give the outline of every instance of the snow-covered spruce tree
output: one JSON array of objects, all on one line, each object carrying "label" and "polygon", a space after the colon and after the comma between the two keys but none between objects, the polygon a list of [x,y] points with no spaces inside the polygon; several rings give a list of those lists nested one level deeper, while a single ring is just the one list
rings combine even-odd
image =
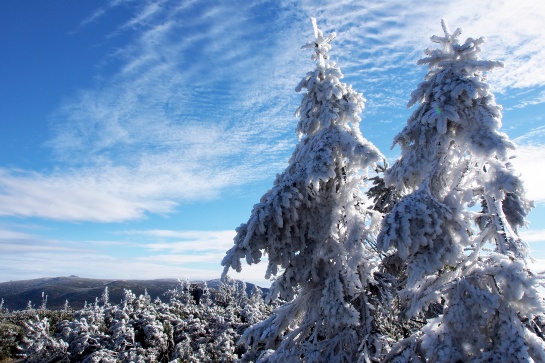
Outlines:
[{"label": "snow-covered spruce tree", "polygon": [[[499,131],[502,115],[483,73],[503,64],[499,62],[481,60],[479,55],[484,39],[468,39],[463,43],[459,42],[460,28],[451,33],[443,21],[444,37],[435,36],[430,39],[441,47],[428,50],[418,64],[427,64],[429,71],[424,80],[412,94],[409,106],[420,103],[395,141],[401,148],[401,156],[385,175],[386,185],[393,186],[404,195],[386,217],[378,241],[379,248],[390,253],[384,264],[397,275],[406,317],[418,317],[424,323],[423,327],[395,345],[385,361],[476,362],[516,362],[545,361],[543,340],[533,333],[526,322],[531,320],[535,314],[545,310],[536,290],[536,279],[526,266],[528,247],[517,235],[517,229],[523,225],[531,204],[525,197],[522,183],[511,167],[508,154],[514,147],[505,134]],[[482,247],[492,245],[492,251]]]},{"label": "snow-covered spruce tree", "polygon": [[368,242],[374,239],[381,215],[366,208],[367,199],[361,189],[364,174],[382,158],[380,152],[369,142],[363,138],[359,129],[360,114],[364,107],[364,97],[339,80],[343,77],[339,68],[328,59],[329,44],[336,34],[325,37],[312,18],[315,39],[301,48],[313,50],[312,59],[317,62],[315,70],[306,75],[295,90],[307,89],[297,113],[300,118],[297,128],[299,142],[285,171],[276,178],[273,186],[254,207],[248,222],[238,227],[233,246],[222,261],[225,276],[229,269],[241,270],[241,259],[245,258],[248,264],[259,263],[264,253],[269,257],[266,278],[277,276],[272,285],[269,298],[279,297],[288,302],[275,310],[268,319],[249,328],[241,338],[255,352],[260,346],[270,350],[260,361],[292,361],[323,362],[357,361],[358,355],[367,357],[376,353],[368,294],[368,285],[374,282],[372,273],[376,265],[377,255]]}]

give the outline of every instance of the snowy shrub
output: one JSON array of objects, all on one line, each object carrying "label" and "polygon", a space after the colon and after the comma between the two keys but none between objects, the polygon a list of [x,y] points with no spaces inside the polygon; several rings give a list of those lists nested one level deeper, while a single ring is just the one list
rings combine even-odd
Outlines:
[{"label": "snowy shrub", "polygon": [[[24,338],[16,338],[23,349],[20,353],[29,362],[77,361],[82,362],[171,362],[179,359],[184,362],[236,362],[246,351],[243,346],[238,344],[241,334],[251,323],[256,323],[271,313],[273,307],[264,303],[260,290],[256,289],[250,297],[245,294],[244,285],[236,281],[225,281],[217,292],[182,280],[179,287],[165,293],[169,300],[165,303],[158,299],[152,302],[148,294],[137,296],[127,289],[122,301],[115,306],[103,297],[71,314],[64,312],[51,313],[47,310],[29,310],[20,320],[25,321]],[[204,298],[198,305],[193,296],[196,289],[202,292]],[[53,326],[45,315],[65,318]],[[43,313],[44,317],[35,316],[37,311]]]},{"label": "snowy shrub", "polygon": [[25,362],[69,362],[67,351],[68,349],[68,344],[60,339],[60,341],[55,339],[50,334],[50,326],[47,318],[39,319],[37,315],[36,320],[31,320],[26,323],[26,331],[23,340],[26,358]]},{"label": "snowy shrub", "polygon": [[24,348],[30,343],[28,337],[24,337],[28,326],[40,325],[44,325],[43,319],[46,319],[47,332],[46,336],[51,336],[54,332],[55,327],[57,323],[65,319],[69,319],[72,315],[70,311],[55,311],[31,308],[20,311],[12,311],[2,308],[0,311],[0,359],[20,358],[23,354]]}]

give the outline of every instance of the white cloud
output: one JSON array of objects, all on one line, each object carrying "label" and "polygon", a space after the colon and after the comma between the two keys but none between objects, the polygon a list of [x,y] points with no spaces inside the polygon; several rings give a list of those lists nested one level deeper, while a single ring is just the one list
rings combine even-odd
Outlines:
[{"label": "white cloud", "polygon": [[140,235],[149,237],[170,238],[176,238],[192,240],[201,240],[209,241],[231,239],[235,236],[235,232],[230,230],[226,231],[199,231],[177,230],[164,230],[155,229],[151,230],[135,230],[122,232],[129,235]]},{"label": "white cloud", "polygon": [[[167,213],[175,206],[173,202],[163,197],[163,191],[157,191],[154,183],[161,180],[145,180],[142,175],[127,175],[123,170],[107,169],[80,170],[76,173],[68,173],[49,175],[23,172],[16,173],[2,169],[0,173],[0,216],[40,217],[60,220],[91,221],[98,221],[103,222],[142,218],[145,212],[158,213]],[[189,189],[188,193],[196,191]]]},{"label": "white cloud", "polygon": [[225,253],[217,252],[219,253],[205,253],[201,252],[197,254],[170,254],[166,255],[162,254],[137,258],[136,260],[141,262],[145,262],[156,263],[163,265],[177,265],[201,263],[209,263],[212,261],[217,264],[221,260]]},{"label": "white cloud", "polygon": [[235,236],[236,232],[232,230],[220,231],[185,231],[163,230],[144,230],[140,231],[128,231],[123,233],[132,236],[144,236],[153,242],[142,243],[142,247],[153,251],[167,251],[171,253],[200,253],[208,251],[218,251],[222,254],[217,261],[220,261],[225,253],[233,244],[233,239]]},{"label": "white cloud", "polygon": [[[193,280],[214,279],[220,278],[223,269],[220,262],[232,243],[233,231],[170,231],[164,230],[132,231],[123,235],[153,239],[158,238],[174,239],[173,243],[168,242],[154,244],[147,242],[122,240],[94,241],[64,241],[52,240],[36,234],[31,234],[8,228],[1,227],[0,232],[0,266],[0,281],[3,281],[74,275],[91,278],[126,279],[186,278]],[[231,272],[229,276],[266,287],[270,285],[269,281],[264,279],[267,263],[266,259],[259,264],[244,267],[242,273]],[[125,252],[121,254],[116,254],[114,247],[122,247]],[[183,237],[184,242],[177,241]]]},{"label": "white cloud", "polygon": [[526,242],[528,243],[537,242],[545,242],[545,230],[527,230],[525,231],[520,231],[519,234],[522,239]]},{"label": "white cloud", "polygon": [[[55,253],[61,253],[73,250],[63,245],[47,243],[48,242],[40,243],[33,243],[29,244],[19,243],[12,243],[0,242],[0,246],[2,247],[2,253],[7,257],[15,255],[25,254],[48,253],[54,254]],[[79,251],[80,253],[83,251]]]},{"label": "white cloud", "polygon": [[[118,29],[117,33],[130,32],[134,40],[117,50],[114,56],[120,63],[118,71],[99,86],[83,90],[62,105],[51,118],[55,137],[48,143],[59,163],[55,171],[31,172],[3,169],[0,173],[0,215],[33,216],[62,220],[119,221],[142,218],[146,213],[170,213],[180,201],[214,198],[227,188],[274,176],[284,164],[295,139],[293,132],[293,88],[299,77],[279,64],[289,58],[271,51],[280,42],[257,18],[259,3],[240,2],[237,6],[208,2],[185,3],[181,6],[168,2],[149,1],[127,9],[135,9],[132,18]],[[120,4],[114,2],[84,21],[84,25],[101,20],[105,12]],[[256,43],[266,42],[270,47],[261,48]],[[297,52],[297,47],[290,46],[288,51]],[[277,77],[271,80],[268,76],[276,73]],[[284,100],[278,94],[288,94]]]},{"label": "white cloud", "polygon": [[529,106],[545,103],[545,91],[541,91],[537,96],[533,98],[527,99],[514,106],[513,108],[523,108]]},{"label": "white cloud", "polygon": [[16,231],[7,229],[0,229],[0,241],[15,240],[28,240],[34,238],[34,235],[23,232]]},{"label": "white cloud", "polygon": [[[176,230],[140,230],[136,231],[127,231],[122,234],[136,237],[140,236],[154,242],[141,242],[138,247],[149,250],[152,255],[139,258],[140,262],[148,262],[159,263],[163,265],[178,265],[186,263],[195,263],[208,264],[210,269],[219,274],[223,271],[223,267],[219,265],[227,250],[233,246],[233,238],[237,232],[231,230],[221,231],[198,231]],[[229,271],[229,277],[258,284],[263,287],[269,286],[271,282],[264,279],[267,267],[268,261],[265,256],[260,263],[252,265],[243,264],[242,272]],[[153,254],[159,252],[163,254]]]},{"label": "white cloud", "polygon": [[135,16],[122,26],[122,28],[128,28],[137,26],[141,26],[153,22],[153,18],[161,11],[161,7],[160,3],[154,2],[144,3],[142,7]]},{"label": "white cloud", "polygon": [[[545,259],[533,259],[533,261],[531,261],[529,265],[530,269],[539,274],[544,274],[545,272]],[[542,292],[545,296],[545,291],[543,292]]]},{"label": "white cloud", "polygon": [[124,2],[126,0],[115,0],[110,2],[104,6],[97,9],[90,15],[80,22],[79,27],[80,28],[82,28],[90,25],[96,22],[101,18],[107,14],[111,9],[116,7]]},{"label": "white cloud", "polygon": [[522,147],[545,143],[545,126],[540,126],[535,128],[528,131],[523,135],[513,140]]},{"label": "white cloud", "polygon": [[[502,60],[507,66],[501,70],[494,70],[489,78],[497,90],[503,91],[509,88],[521,88],[545,85],[545,73],[540,71],[541,65],[545,63],[545,40],[541,33],[543,20],[541,14],[545,13],[545,3],[532,0],[510,1],[500,1],[488,0],[476,2],[469,0],[450,2],[438,0],[417,2],[397,1],[371,1],[363,2],[355,0],[339,1],[302,1],[303,12],[317,17],[325,30],[335,30],[339,35],[334,46],[334,52],[340,55],[343,64],[349,63],[351,67],[344,70],[356,68],[365,76],[375,80],[377,88],[392,94],[399,85],[398,79],[391,80],[392,70],[403,69],[403,77],[414,78],[419,67],[415,66],[415,61],[423,56],[423,49],[436,46],[428,39],[433,35],[441,35],[440,19],[444,18],[453,30],[458,27],[463,28],[462,41],[467,37],[487,37],[487,42],[483,47],[482,58]],[[403,95],[404,103],[408,99],[408,95]]]},{"label": "white cloud", "polygon": [[[97,10],[82,22],[80,26],[94,26],[105,18],[108,11],[123,5],[130,15],[111,37],[127,34],[130,41],[111,52],[110,62],[117,70],[112,74],[98,74],[98,85],[80,91],[62,104],[51,117],[55,137],[48,143],[59,163],[55,170],[36,172],[0,169],[0,215],[33,216],[62,220],[121,221],[141,218],[147,213],[170,213],[178,203],[190,200],[215,198],[228,188],[267,178],[282,170],[295,141],[292,131],[296,121],[293,117],[299,98],[292,90],[302,76],[314,66],[307,55],[298,49],[311,36],[310,15],[318,16],[319,25],[326,31],[334,30],[339,34],[333,45],[332,58],[338,62],[352,84],[369,98],[369,114],[376,114],[381,108],[402,109],[410,92],[422,77],[422,68],[414,65],[425,47],[433,46],[428,37],[441,32],[439,21],[444,16],[453,27],[460,26],[466,29],[464,36],[489,36],[489,41],[484,47],[485,57],[503,59],[507,65],[505,70],[494,73],[490,78],[499,88],[536,86],[545,83],[545,73],[538,71],[545,60],[545,46],[539,14],[545,12],[545,3],[523,0],[515,3],[490,1],[476,3],[466,0],[452,4],[440,1],[411,3],[404,1],[303,1],[299,4],[237,1],[227,4],[206,0],[179,3],[172,1],[127,2],[116,0]],[[265,17],[260,15],[265,9],[275,16]],[[525,21],[507,21],[510,16]],[[472,9],[471,17],[467,17],[467,7]],[[530,104],[537,100],[527,100],[520,104]],[[531,182],[528,189],[538,190]]]},{"label": "white cloud", "polygon": [[527,190],[527,197],[538,203],[545,203],[545,188],[543,188],[543,181],[545,178],[545,170],[543,167],[543,160],[545,160],[545,145],[520,145],[516,150],[516,158],[511,160],[516,169],[521,175],[521,177]]}]

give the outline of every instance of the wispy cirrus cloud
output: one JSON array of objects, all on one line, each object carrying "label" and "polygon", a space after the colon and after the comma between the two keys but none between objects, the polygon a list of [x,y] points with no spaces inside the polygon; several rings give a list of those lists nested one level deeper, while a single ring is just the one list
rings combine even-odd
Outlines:
[{"label": "wispy cirrus cloud", "polygon": [[[545,61],[545,40],[542,36],[542,19],[541,14],[545,13],[545,4],[534,0],[508,1],[500,2],[489,0],[476,3],[469,0],[450,2],[435,0],[423,2],[392,1],[382,2],[377,1],[363,2],[354,0],[338,1],[301,1],[301,12],[320,17],[325,30],[334,30],[339,34],[334,51],[344,66],[345,74],[356,74],[363,78],[355,82],[363,89],[373,93],[377,90],[383,90],[393,96],[400,87],[403,93],[397,96],[407,102],[407,86],[410,90],[420,81],[423,71],[414,64],[423,54],[423,49],[435,46],[429,39],[432,35],[442,35],[440,20],[445,19],[453,30],[458,27],[463,29],[462,38],[486,36],[487,41],[483,48],[482,56],[487,59],[503,60],[506,68],[494,70],[489,78],[495,89],[502,92],[508,89],[539,86],[545,84],[545,74],[537,71]],[[513,19],[524,19],[524,21],[513,21]]]},{"label": "wispy cirrus cloud", "polygon": [[[147,213],[170,213],[181,202],[203,198],[214,198],[227,189],[271,177],[282,169],[296,140],[292,132],[296,121],[293,116],[300,97],[292,91],[302,75],[314,67],[308,56],[298,49],[311,35],[309,16],[318,16],[321,29],[338,32],[332,53],[351,83],[368,98],[368,114],[378,117],[388,110],[383,126],[404,109],[409,93],[422,79],[423,70],[414,65],[425,47],[433,46],[428,37],[441,33],[440,18],[446,18],[453,27],[465,27],[465,36],[488,36],[483,55],[488,58],[505,60],[507,68],[494,72],[490,78],[499,90],[545,84],[545,74],[538,71],[545,60],[540,14],[545,6],[537,2],[523,0],[517,3],[484,1],[476,4],[466,0],[452,4],[439,1],[412,3],[404,1],[322,1],[280,2],[234,0],[226,3],[207,0],[181,2],[166,0],[127,1],[113,0],[81,21],[80,27],[91,29],[105,19],[110,12],[122,6],[128,15],[113,32],[104,35],[104,43],[113,38],[120,42],[113,46],[95,86],[80,90],[64,102],[50,118],[54,135],[48,144],[58,164],[53,170],[37,172],[3,169],[0,176],[0,215],[33,216],[63,220],[120,221],[142,218]],[[377,139],[383,139],[384,127],[372,129]],[[526,21],[506,23],[513,14]],[[472,8],[472,17],[463,9]]]},{"label": "wispy cirrus cloud", "polygon": [[37,173],[0,170],[0,216],[39,217],[57,220],[111,222],[143,218],[146,213],[167,213],[172,211],[175,206],[174,198],[188,199],[213,197],[217,187],[215,183],[222,183],[214,178],[203,180],[198,186],[193,174],[189,175],[182,170],[171,170],[167,173],[153,175],[152,169],[136,171],[119,168],[97,168],[67,172],[67,171],[45,175]]},{"label": "wispy cirrus cloud", "polygon": [[[286,59],[280,51],[277,56],[273,49],[285,41],[273,25],[281,19],[262,19],[259,12],[273,5],[266,2],[236,2],[237,6],[206,1],[180,3],[171,1],[148,1],[139,4],[129,3],[134,9],[134,15],[117,29],[116,34],[131,33],[130,41],[112,55],[118,65],[117,71],[93,88],[80,90],[76,95],[64,102],[51,118],[54,136],[48,144],[59,163],[55,170],[42,172],[2,169],[0,175],[0,215],[33,216],[63,220],[113,222],[141,218],[147,213],[170,213],[178,202],[213,198],[228,187],[236,187],[274,174],[284,163],[295,140],[291,132],[295,107],[292,97],[278,98],[278,86],[293,89],[295,73],[285,69],[277,59]],[[88,27],[101,20],[102,14],[122,3],[114,1],[83,22]],[[279,76],[272,80],[268,77],[275,73]],[[296,47],[287,47],[292,51],[297,51]]]},{"label": "wispy cirrus cloud", "polygon": [[522,135],[514,139],[515,142],[522,145],[530,146],[537,145],[545,143],[545,126],[538,126],[526,132]]},{"label": "wispy cirrus cloud", "polygon": [[514,108],[524,108],[528,106],[538,105],[544,103],[545,103],[545,91],[541,91],[537,96],[526,99],[521,102],[513,107]]},{"label": "wispy cirrus cloud", "polygon": [[142,246],[152,251],[166,251],[174,253],[191,252],[191,253],[207,251],[220,251],[222,254],[233,245],[233,239],[236,233],[232,230],[220,231],[214,231],[162,230],[136,230],[134,231],[126,231],[122,233],[131,236],[138,236],[152,242],[143,243]]},{"label": "wispy cirrus cloud", "polygon": [[115,0],[107,3],[106,5],[99,8],[92,12],[91,14],[81,21],[78,28],[83,28],[93,23],[94,23],[104,16],[112,9],[116,7],[125,2],[127,1],[125,0]]}]

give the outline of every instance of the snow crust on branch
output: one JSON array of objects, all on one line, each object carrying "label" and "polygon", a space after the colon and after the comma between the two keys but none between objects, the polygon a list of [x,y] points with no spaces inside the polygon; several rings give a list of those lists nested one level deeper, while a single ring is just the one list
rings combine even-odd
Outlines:
[{"label": "snow crust on branch", "polygon": [[367,209],[367,200],[362,190],[364,177],[367,169],[383,158],[378,149],[362,136],[359,126],[365,98],[341,81],[343,72],[327,57],[335,34],[325,37],[312,18],[315,38],[301,48],[314,50],[312,59],[317,61],[314,71],[308,73],[296,87],[296,91],[306,90],[296,114],[300,118],[296,129],[299,141],[284,172],[277,176],[273,186],[254,207],[248,222],[238,227],[233,246],[222,261],[225,276],[230,268],[241,271],[241,259],[246,259],[247,264],[259,263],[264,253],[268,256],[267,278],[276,276],[271,288],[271,298],[279,297],[288,301],[268,319],[245,332],[244,337],[247,343],[256,346],[261,342],[274,351],[261,361],[282,361],[290,357],[304,356],[307,362],[334,361],[351,361],[355,358],[363,336],[371,334],[371,315],[366,293],[367,286],[373,282],[373,274],[378,258],[369,241],[374,241],[380,222],[380,214]]},{"label": "snow crust on branch", "polygon": [[[451,33],[442,20],[443,35],[430,38],[440,47],[425,50],[426,57],[417,63],[428,66],[428,72],[424,80],[411,95],[408,107],[418,104],[403,130],[395,137],[394,144],[401,146],[401,156],[385,175],[386,185],[394,187],[404,195],[385,218],[377,246],[398,263],[393,270],[398,271],[399,296],[405,303],[404,313],[408,317],[425,317],[433,309],[442,311],[439,315],[429,319],[422,329],[394,345],[386,361],[397,361],[421,358],[435,362],[470,361],[474,362],[499,361],[506,357],[518,362],[543,361],[545,344],[524,324],[545,308],[536,288],[539,280],[527,269],[528,245],[518,237],[517,229],[525,225],[525,218],[533,203],[526,198],[522,182],[509,163],[509,153],[516,147],[500,129],[502,113],[486,80],[485,72],[504,65],[500,62],[481,60],[480,53],[484,38],[468,38],[464,43],[459,42],[460,28]],[[486,252],[485,245],[493,245],[494,251]]]}]

